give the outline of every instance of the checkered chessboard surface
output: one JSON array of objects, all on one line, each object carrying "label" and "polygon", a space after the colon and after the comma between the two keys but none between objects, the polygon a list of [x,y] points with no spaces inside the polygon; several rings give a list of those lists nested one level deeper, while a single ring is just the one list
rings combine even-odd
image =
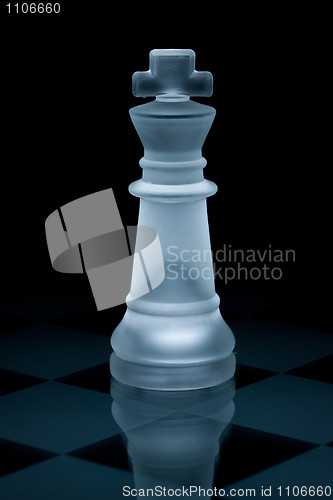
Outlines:
[{"label": "checkered chessboard surface", "polygon": [[[198,446],[212,431],[219,446],[210,487],[244,490],[254,487],[258,498],[262,486],[272,487],[272,497],[278,498],[278,486],[331,486],[333,499],[333,334],[318,321],[318,327],[299,297],[243,292],[222,301],[222,313],[235,334],[237,363],[234,394],[219,411],[216,396],[204,397],[202,403],[183,400],[181,409],[162,396],[160,402],[149,403],[146,394],[137,398],[138,414],[125,387],[124,405],[112,402],[110,391],[109,357],[111,353],[110,335],[123,316],[124,307],[98,312],[89,298],[64,293],[10,297],[2,300],[0,312],[0,439],[1,459],[0,500],[51,500],[56,499],[121,500],[123,485],[133,488],[139,483],[149,485],[149,461],[154,460],[168,470],[168,442],[173,442],[172,425],[176,425],[179,433],[180,418],[185,418],[187,440],[181,452],[186,455],[186,444]],[[193,466],[197,477],[207,469],[200,461]],[[303,308],[305,320],[296,322],[294,312]],[[146,463],[148,472],[142,471],[135,461],[138,456]],[[186,481],[186,470],[178,464]],[[190,438],[191,425],[196,434]],[[163,477],[156,480],[163,485]]]}]

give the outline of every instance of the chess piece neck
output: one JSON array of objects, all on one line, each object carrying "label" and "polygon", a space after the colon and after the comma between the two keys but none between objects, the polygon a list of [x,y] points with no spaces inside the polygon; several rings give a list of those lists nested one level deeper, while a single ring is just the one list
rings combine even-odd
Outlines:
[{"label": "chess piece neck", "polygon": [[216,112],[214,108],[193,101],[187,96],[171,95],[158,96],[155,100],[131,109],[130,114],[132,121],[144,147],[144,155],[140,162],[140,166],[144,169],[143,180],[148,183],[173,185],[174,184],[185,184],[199,182],[203,179],[203,169],[207,162],[202,156],[202,147],[214,119]]}]

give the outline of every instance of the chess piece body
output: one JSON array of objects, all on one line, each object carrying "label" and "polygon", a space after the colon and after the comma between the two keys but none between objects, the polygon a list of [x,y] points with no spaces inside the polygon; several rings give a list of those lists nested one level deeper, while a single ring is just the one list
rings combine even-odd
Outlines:
[{"label": "chess piece body", "polygon": [[149,226],[157,230],[162,248],[165,266],[165,278],[159,286],[146,295],[136,298],[129,295],[127,301],[128,310],[112,336],[111,341],[114,352],[111,358],[111,373],[123,383],[149,389],[168,390],[193,389],[217,385],[231,378],[235,369],[234,346],[234,336],[222,317],[219,308],[220,301],[215,289],[207,213],[206,198],[216,192],[217,186],[204,178],[203,171],[207,161],[201,155],[202,146],[215,117],[215,109],[191,100],[189,95],[210,95],[212,90],[212,78],[210,73],[194,71],[194,51],[169,49],[152,51],[150,55],[150,71],[133,74],[133,91],[135,95],[144,96],[155,95],[155,100],[131,109],[130,116],[144,147],[144,157],[139,161],[144,173],[141,179],[131,184],[129,192],[140,198],[139,226]]}]

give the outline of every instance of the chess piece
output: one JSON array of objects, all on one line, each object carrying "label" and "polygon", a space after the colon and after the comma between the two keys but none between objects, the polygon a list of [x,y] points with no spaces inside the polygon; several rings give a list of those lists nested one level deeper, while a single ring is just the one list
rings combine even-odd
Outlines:
[{"label": "chess piece", "polygon": [[[138,97],[155,96],[155,100],[131,109],[130,116],[144,147],[144,155],[139,163],[143,170],[143,178],[131,184],[129,189],[132,194],[140,198],[139,225],[153,227],[159,235],[165,264],[165,280],[147,295],[137,298],[129,294],[125,316],[112,335],[111,342],[114,351],[111,357],[111,374],[123,383],[149,389],[166,390],[196,389],[220,384],[231,377],[235,369],[234,336],[222,317],[219,308],[219,298],[215,290],[206,202],[206,198],[216,192],[217,186],[203,177],[203,170],[207,161],[201,156],[201,148],[215,116],[215,108],[191,101],[190,96],[210,96],[212,92],[212,74],[195,70],[195,53],[191,50],[170,49],[150,51],[150,71],[133,73],[133,94]],[[133,274],[135,280],[135,263]]]},{"label": "chess piece", "polygon": [[[234,398],[235,394],[235,382],[233,378],[221,385],[196,391],[150,391],[127,386],[112,380],[111,387],[112,404],[111,409],[114,419],[126,436],[127,450],[134,476],[135,488],[144,490],[158,486],[168,489],[187,489],[191,486],[208,490],[213,487],[215,467],[224,441],[228,436],[235,410]],[[192,498],[198,498],[194,491],[192,488]]]}]

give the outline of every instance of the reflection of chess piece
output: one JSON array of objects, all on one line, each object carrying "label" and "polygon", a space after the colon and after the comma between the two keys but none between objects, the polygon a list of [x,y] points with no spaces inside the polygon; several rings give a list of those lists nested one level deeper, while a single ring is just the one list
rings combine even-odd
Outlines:
[{"label": "reflection of chess piece", "polygon": [[[206,203],[206,198],[216,192],[216,185],[202,177],[206,161],[201,154],[201,148],[215,116],[215,109],[189,100],[189,96],[209,96],[212,92],[212,75],[207,72],[198,72],[194,70],[195,54],[192,50],[165,49],[150,52],[150,71],[133,74],[133,92],[137,97],[156,96],[155,100],[134,108],[130,112],[131,118],[144,146],[144,156],[140,161],[144,177],[130,185],[130,193],[141,198],[140,205],[139,225],[147,225],[157,230],[161,243],[166,269],[165,280],[148,294],[136,299],[130,293],[127,301],[128,309],[122,321],[115,331],[111,340],[114,354],[110,361],[113,374],[120,382],[144,388],[162,390],[180,390],[207,387],[219,384],[229,378],[222,377],[226,364],[234,370],[234,336],[219,312],[219,298],[215,291]],[[127,369],[128,362],[134,365],[136,369]],[[188,259],[195,255],[195,259],[189,266]],[[160,368],[160,376],[156,376],[156,368]],[[168,266],[172,261],[172,272]]]},{"label": "reflection of chess piece", "polygon": [[112,413],[115,420],[126,435],[128,454],[132,464],[136,488],[153,488],[159,485],[168,489],[195,486],[208,489],[213,487],[214,474],[216,458],[219,452],[219,444],[230,426],[235,410],[233,399],[235,392],[234,378],[227,382],[216,387],[194,391],[161,392],[138,389],[121,384],[113,380],[111,385]]}]

